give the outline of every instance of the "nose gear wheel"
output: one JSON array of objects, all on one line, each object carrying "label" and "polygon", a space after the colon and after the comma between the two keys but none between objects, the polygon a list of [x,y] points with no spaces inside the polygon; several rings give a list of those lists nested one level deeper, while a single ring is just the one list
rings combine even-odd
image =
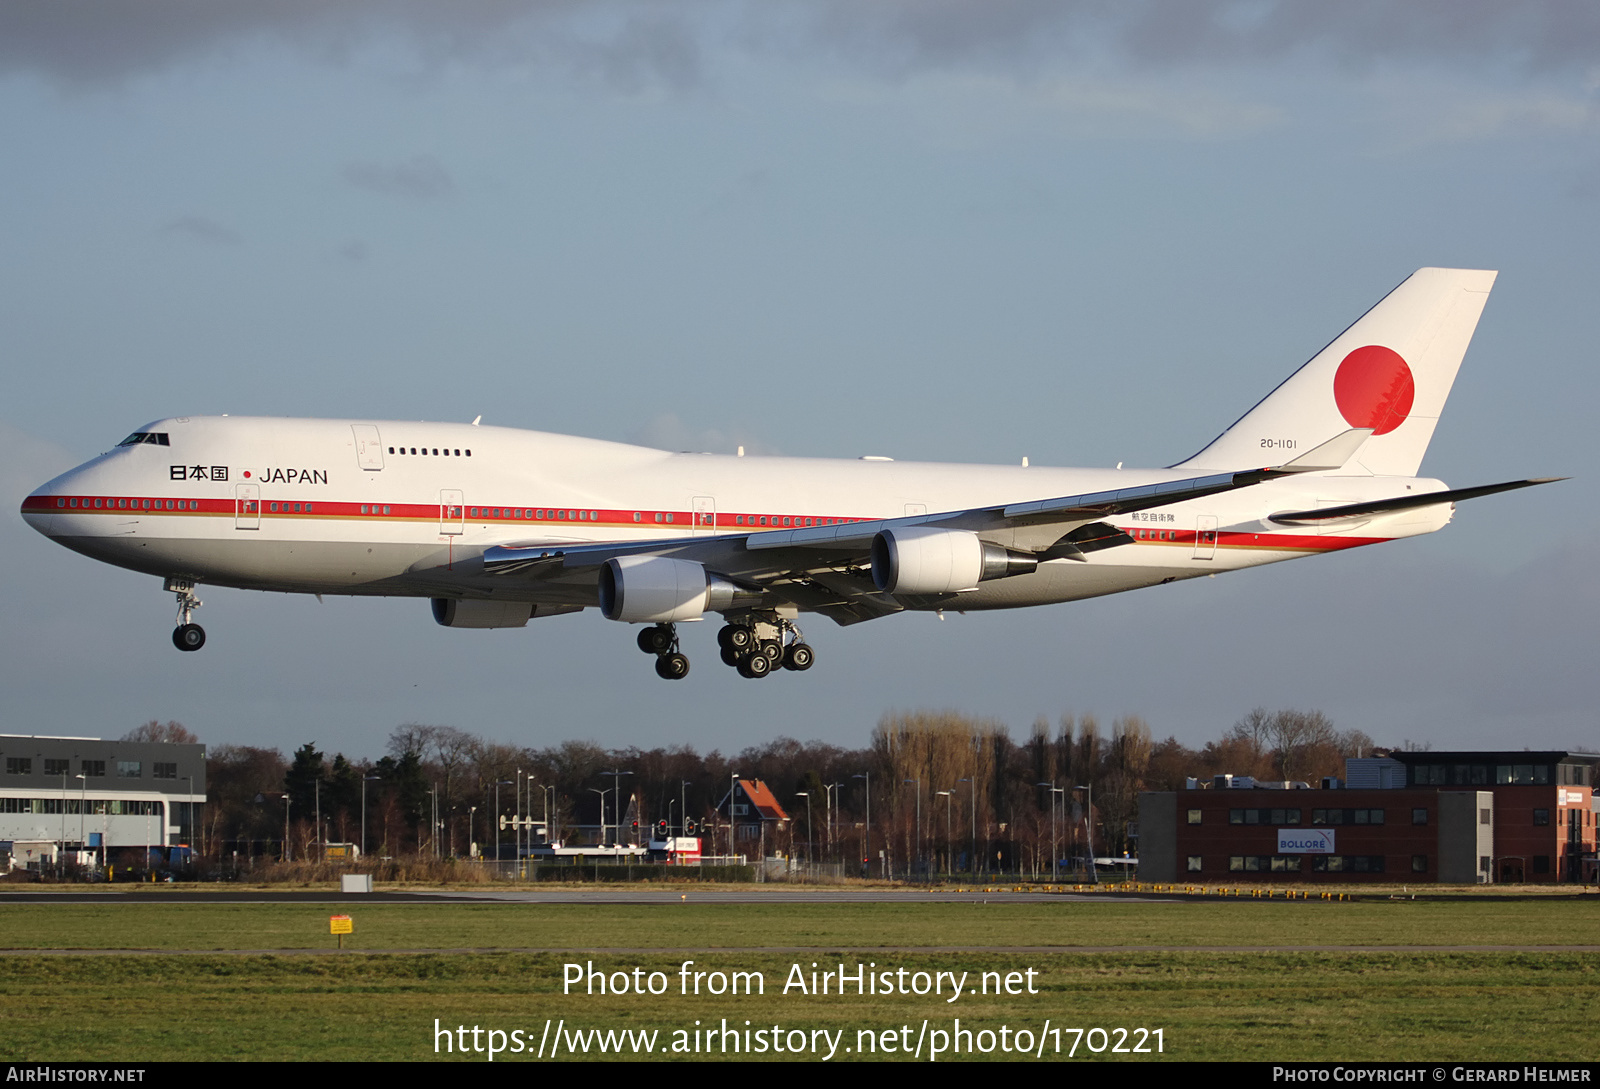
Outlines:
[{"label": "nose gear wheel", "polygon": [[192,613],[203,604],[194,592],[194,582],[188,579],[168,578],[164,584],[164,589],[176,595],[178,608],[175,628],[172,635],[173,644],[180,651],[191,652],[199,650],[205,644],[206,636],[203,628],[192,621]]}]

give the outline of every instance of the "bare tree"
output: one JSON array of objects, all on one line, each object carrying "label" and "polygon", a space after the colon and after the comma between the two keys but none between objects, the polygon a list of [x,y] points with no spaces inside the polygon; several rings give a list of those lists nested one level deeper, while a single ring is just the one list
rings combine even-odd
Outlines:
[{"label": "bare tree", "polygon": [[1331,759],[1335,768],[1342,748],[1340,736],[1329,719],[1320,711],[1304,711],[1285,709],[1272,712],[1257,706],[1230,730],[1230,737],[1252,743],[1258,751],[1271,753],[1278,773],[1285,781],[1305,778],[1315,768],[1324,770]]},{"label": "bare tree", "polygon": [[176,721],[169,721],[162,723],[153,719],[123,734],[120,740],[130,742],[148,742],[194,744],[199,743],[199,738],[191,731]]}]

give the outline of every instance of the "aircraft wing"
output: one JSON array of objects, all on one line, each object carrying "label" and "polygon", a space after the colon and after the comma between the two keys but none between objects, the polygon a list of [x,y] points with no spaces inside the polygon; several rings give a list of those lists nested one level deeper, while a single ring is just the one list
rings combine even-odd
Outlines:
[{"label": "aircraft wing", "polygon": [[614,559],[639,556],[660,556],[691,561],[747,590],[763,592],[773,602],[825,614],[844,625],[902,610],[892,595],[879,591],[869,574],[873,541],[882,532],[922,527],[975,533],[987,542],[1043,560],[1059,558],[1083,559],[1085,553],[1132,540],[1101,520],[1110,516],[1179,502],[1247,487],[1287,474],[1326,467],[1314,462],[1217,474],[1119,489],[940,513],[808,527],[625,542],[571,544],[538,543],[491,546],[483,555],[484,572],[493,576],[565,584],[597,584],[601,566]]}]

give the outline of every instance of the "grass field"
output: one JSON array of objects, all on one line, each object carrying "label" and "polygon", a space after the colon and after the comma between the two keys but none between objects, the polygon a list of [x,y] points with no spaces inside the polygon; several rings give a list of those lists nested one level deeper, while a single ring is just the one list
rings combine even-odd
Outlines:
[{"label": "grass field", "polygon": [[[294,1059],[407,1060],[462,1057],[434,1039],[435,1024],[521,1032],[526,1051],[499,1059],[528,1061],[551,1020],[572,1028],[656,1030],[655,1057],[707,1058],[669,1051],[704,1026],[838,1032],[834,1061],[860,1060],[858,1030],[873,1030],[877,1058],[902,1060],[924,1030],[990,1030],[990,1054],[941,1055],[941,1060],[1019,1058],[1000,1049],[999,1029],[1048,1042],[1045,1026],[1161,1029],[1161,1055],[1091,1054],[1085,1041],[1115,1046],[1116,1037],[1079,1039],[1079,1059],[1590,1059],[1590,1030],[1600,1009],[1600,953],[1489,951],[1496,945],[1572,946],[1594,943],[1600,897],[1543,900],[1291,902],[699,905],[375,904],[354,909],[353,949],[326,955],[229,953],[225,950],[327,950],[327,906],[116,903],[85,905],[0,904],[0,994],[6,1025],[0,1058],[19,1060]],[[941,996],[782,993],[795,963],[808,975],[814,960],[821,970],[874,962],[879,970],[968,973],[968,990],[953,1004]],[[592,962],[599,971],[660,971],[661,996],[562,994],[563,964]],[[679,995],[683,961],[700,971],[760,972],[764,994]],[[975,994],[982,972],[1023,973],[1033,968],[1036,992]],[[1285,951],[1286,946],[1471,946],[1471,951]],[[30,955],[28,950],[201,950],[187,955]],[[911,1026],[886,1055],[883,1030]],[[1271,946],[1270,952],[1222,952],[1218,946]],[[1005,946],[1051,947],[1048,952],[995,952]],[[503,952],[392,952],[381,950],[507,950]],[[1116,952],[1073,952],[1074,947],[1120,947]]]}]

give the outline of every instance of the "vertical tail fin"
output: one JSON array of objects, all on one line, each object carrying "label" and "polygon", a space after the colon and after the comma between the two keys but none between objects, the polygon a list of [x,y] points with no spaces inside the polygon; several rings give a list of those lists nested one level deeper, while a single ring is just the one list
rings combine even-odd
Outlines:
[{"label": "vertical tail fin", "polygon": [[1374,429],[1347,469],[1377,475],[1415,476],[1497,274],[1491,271],[1424,268],[1414,273],[1202,451],[1175,468],[1228,469],[1285,460],[1285,452],[1308,451],[1353,428]]}]

